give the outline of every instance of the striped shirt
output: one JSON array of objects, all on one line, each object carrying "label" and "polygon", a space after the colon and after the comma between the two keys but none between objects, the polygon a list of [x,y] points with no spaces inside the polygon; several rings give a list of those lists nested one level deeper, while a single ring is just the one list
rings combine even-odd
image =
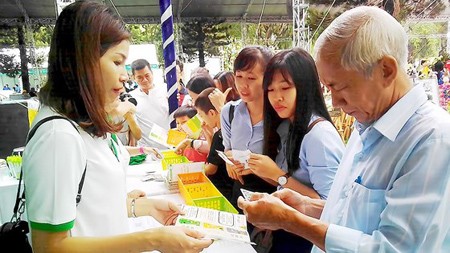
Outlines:
[{"label": "striped shirt", "polygon": [[[327,252],[450,252],[450,115],[439,107],[428,102],[422,87],[416,86],[398,101],[379,119],[370,126],[364,126],[356,122],[345,153],[337,173],[320,220],[330,223],[325,240],[325,248]],[[321,252],[316,246],[311,252]]]}]

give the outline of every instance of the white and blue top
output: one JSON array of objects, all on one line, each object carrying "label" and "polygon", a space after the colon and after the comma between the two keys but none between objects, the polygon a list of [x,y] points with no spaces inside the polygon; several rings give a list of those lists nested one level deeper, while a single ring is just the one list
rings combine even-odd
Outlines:
[{"label": "white and blue top", "polygon": [[[323,221],[330,223],[326,234],[325,243],[326,252],[450,252],[450,115],[441,108],[429,102],[422,87],[416,86],[400,99],[383,115],[371,125],[365,126],[357,122],[351,136],[321,217]],[[312,252],[322,252],[318,248],[314,247]]]},{"label": "white and blue top", "polygon": [[[328,194],[345,148],[341,138],[333,125],[328,121],[324,120],[316,124],[304,137],[300,147],[300,151],[298,156],[300,167],[293,173],[292,177],[301,183],[314,189],[322,199],[327,199]],[[284,120],[277,129],[280,139],[280,143],[277,155],[275,161],[278,167],[287,172],[288,171],[286,158],[285,156],[286,142],[288,138],[289,127],[290,123],[289,120]],[[313,114],[309,123],[310,124],[320,117]]]},{"label": "white and blue top", "polygon": [[[245,102],[238,100],[238,101],[225,104],[221,112],[221,128],[225,150],[249,150],[253,153],[262,154],[264,142],[264,137],[263,120],[253,125],[252,124],[249,112]],[[229,114],[231,104],[235,106],[234,111],[234,117],[230,125]]]}]

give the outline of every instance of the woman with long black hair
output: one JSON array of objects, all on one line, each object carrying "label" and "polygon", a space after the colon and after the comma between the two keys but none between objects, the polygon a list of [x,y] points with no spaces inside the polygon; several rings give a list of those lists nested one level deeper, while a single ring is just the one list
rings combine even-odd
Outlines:
[{"label": "woman with long black hair", "polygon": [[[256,154],[250,154],[249,168],[255,174],[281,188],[289,188],[312,198],[326,199],[344,150],[344,145],[336,129],[333,125],[325,104],[317,72],[313,58],[300,47],[280,52],[271,59],[266,69],[263,82],[264,94],[264,155]],[[273,241],[272,252],[309,252],[312,244],[293,235],[283,231],[275,231]]]}]

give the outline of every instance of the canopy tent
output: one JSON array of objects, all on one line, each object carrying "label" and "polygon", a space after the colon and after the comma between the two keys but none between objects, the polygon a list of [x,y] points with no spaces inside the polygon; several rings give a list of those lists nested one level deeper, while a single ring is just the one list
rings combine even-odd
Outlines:
[{"label": "canopy tent", "polygon": [[[292,22],[292,0],[172,0],[172,5],[174,22],[182,22],[197,18],[223,18],[228,22]],[[47,24],[52,24],[56,21],[57,11],[55,0],[2,0],[0,3],[0,24],[8,24],[12,25],[21,23],[26,14],[29,18],[30,23]],[[159,23],[160,19],[159,0],[98,0],[116,9],[127,23]]]}]

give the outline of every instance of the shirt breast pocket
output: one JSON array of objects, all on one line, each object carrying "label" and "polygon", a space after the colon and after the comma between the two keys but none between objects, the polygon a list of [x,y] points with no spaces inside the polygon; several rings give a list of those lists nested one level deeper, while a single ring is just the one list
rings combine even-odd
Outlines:
[{"label": "shirt breast pocket", "polygon": [[370,189],[356,182],[354,182],[350,191],[349,197],[349,201],[347,217],[347,222],[346,222],[348,226],[359,230],[367,234],[371,234],[375,230],[377,230],[380,222],[380,216],[386,205],[385,194],[386,193],[384,189]]}]

